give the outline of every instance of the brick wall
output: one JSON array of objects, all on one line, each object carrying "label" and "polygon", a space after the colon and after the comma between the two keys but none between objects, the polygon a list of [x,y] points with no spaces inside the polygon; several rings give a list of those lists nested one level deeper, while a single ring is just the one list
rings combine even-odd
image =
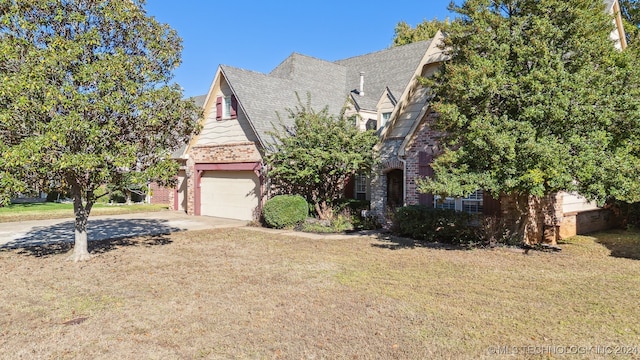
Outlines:
[{"label": "brick wall", "polygon": [[171,200],[172,202],[173,196],[174,188],[170,188],[161,186],[154,182],[150,184],[151,194],[151,204],[167,205],[172,206]]},{"label": "brick wall", "polygon": [[423,151],[435,158],[439,154],[438,139],[442,136],[441,132],[435,131],[431,127],[437,115],[431,111],[425,118],[418,127],[413,138],[409,143],[406,150],[406,199],[407,205],[414,205],[419,203],[419,198],[420,194],[417,189],[417,180],[420,178],[419,173],[419,152]]}]

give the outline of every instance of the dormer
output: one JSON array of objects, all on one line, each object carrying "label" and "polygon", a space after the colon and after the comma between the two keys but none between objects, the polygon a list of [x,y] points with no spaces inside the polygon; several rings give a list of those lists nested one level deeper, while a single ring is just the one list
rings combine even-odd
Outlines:
[{"label": "dormer", "polygon": [[397,101],[388,87],[386,87],[376,106],[377,112],[377,129],[379,130],[383,129],[389,123],[390,117],[397,103]]}]

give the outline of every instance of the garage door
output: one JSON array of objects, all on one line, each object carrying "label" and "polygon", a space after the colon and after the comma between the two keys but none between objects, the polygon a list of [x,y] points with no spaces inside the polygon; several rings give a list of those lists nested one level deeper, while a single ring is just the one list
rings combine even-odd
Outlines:
[{"label": "garage door", "polygon": [[257,175],[252,171],[206,171],[202,174],[201,181],[201,215],[211,216],[244,220],[253,220],[254,211],[258,205],[259,181]]}]

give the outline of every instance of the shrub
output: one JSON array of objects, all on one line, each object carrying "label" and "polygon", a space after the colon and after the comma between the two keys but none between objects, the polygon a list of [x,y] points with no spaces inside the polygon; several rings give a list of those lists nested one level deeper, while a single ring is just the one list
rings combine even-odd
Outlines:
[{"label": "shrub", "polygon": [[347,215],[343,214],[339,214],[331,220],[327,220],[309,219],[300,225],[299,230],[304,232],[319,233],[342,233],[348,231],[354,230],[354,226],[351,222],[351,217]]},{"label": "shrub", "polygon": [[337,202],[336,207],[337,211],[345,216],[349,217],[354,229],[359,230],[369,230],[378,229],[382,227],[379,220],[375,215],[369,214],[370,205],[370,201],[354,199],[342,199]]},{"label": "shrub", "polygon": [[263,212],[264,220],[267,226],[275,228],[282,228],[294,226],[302,222],[307,218],[309,209],[308,205],[305,199],[298,195],[278,195],[267,201],[264,207]]},{"label": "shrub", "polygon": [[439,242],[453,244],[459,244],[475,242],[477,238],[474,234],[474,230],[470,223],[472,219],[471,215],[467,213],[448,209],[436,209],[428,206],[416,205],[399,208],[396,212],[394,218],[394,230],[398,235],[410,237],[417,240],[421,240],[431,242]]}]

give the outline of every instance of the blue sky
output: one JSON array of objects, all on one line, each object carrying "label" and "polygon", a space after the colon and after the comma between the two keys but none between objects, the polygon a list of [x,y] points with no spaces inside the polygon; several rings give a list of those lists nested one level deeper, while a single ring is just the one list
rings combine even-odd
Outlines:
[{"label": "blue sky", "polygon": [[407,0],[384,1],[338,0],[259,1],[255,0],[147,0],[146,7],[148,14],[176,29],[183,40],[182,64],[175,72],[174,81],[183,86],[185,96],[195,96],[207,93],[219,63],[267,73],[293,52],[299,53],[331,61],[364,54],[388,48],[392,43],[395,25],[402,20],[413,26],[427,19],[453,17],[446,8],[451,0],[433,0],[429,1]]}]

